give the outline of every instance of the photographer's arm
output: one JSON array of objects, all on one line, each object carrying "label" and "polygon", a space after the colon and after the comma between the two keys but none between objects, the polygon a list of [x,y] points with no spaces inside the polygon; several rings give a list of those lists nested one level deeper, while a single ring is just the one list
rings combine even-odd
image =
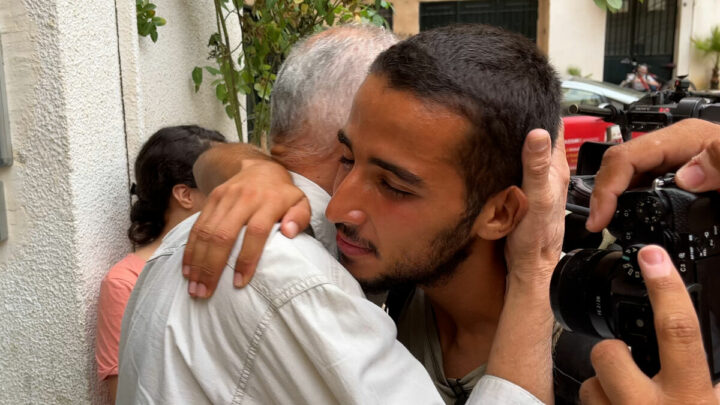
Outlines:
[{"label": "photographer's arm", "polygon": [[291,177],[284,167],[255,147],[247,144],[222,144],[213,147],[200,156],[192,170],[199,189],[205,192],[211,191],[201,214],[192,228],[183,259],[183,275],[190,280],[188,293],[195,297],[206,298],[212,295],[239,232],[247,224],[247,228],[241,252],[235,266],[234,286],[239,287],[246,285],[253,275],[269,233],[274,223],[282,219],[282,233],[289,237],[293,237],[308,225],[310,217],[309,203],[302,192],[293,185]]},{"label": "photographer's arm", "polygon": [[[602,164],[595,181],[595,187],[590,204],[590,216],[587,222],[588,231],[598,232],[608,225],[616,209],[617,197],[631,185],[643,178],[649,179],[676,169],[707,148],[706,156],[720,155],[720,125],[697,119],[685,119],[673,125],[610,148],[603,157]],[[698,191],[697,186],[689,184],[696,170],[677,172],[678,186]],[[719,166],[710,165],[708,159],[697,161],[705,165],[701,168],[711,169]],[[718,187],[719,181],[714,188]]]},{"label": "photographer's arm", "polygon": [[562,136],[558,138],[555,149],[551,155],[550,138],[545,130],[533,130],[527,137],[523,151],[523,180],[522,189],[528,200],[528,211],[516,228],[508,237],[505,254],[509,272],[505,301],[488,362],[487,373],[516,384],[546,403],[553,403],[551,337],[554,322],[549,299],[549,286],[553,270],[559,259],[564,228],[564,211],[569,174]]}]

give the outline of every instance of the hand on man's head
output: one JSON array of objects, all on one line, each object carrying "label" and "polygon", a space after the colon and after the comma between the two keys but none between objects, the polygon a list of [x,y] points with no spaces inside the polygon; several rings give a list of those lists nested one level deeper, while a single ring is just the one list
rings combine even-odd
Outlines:
[{"label": "hand on man's head", "polygon": [[505,253],[509,272],[515,276],[530,279],[539,278],[549,283],[552,272],[559,259],[563,239],[565,207],[569,177],[569,170],[565,154],[563,132],[561,127],[560,132],[552,151],[550,135],[545,130],[535,129],[528,134],[522,151],[523,169],[522,191],[527,198],[527,212],[512,233],[508,237]]}]

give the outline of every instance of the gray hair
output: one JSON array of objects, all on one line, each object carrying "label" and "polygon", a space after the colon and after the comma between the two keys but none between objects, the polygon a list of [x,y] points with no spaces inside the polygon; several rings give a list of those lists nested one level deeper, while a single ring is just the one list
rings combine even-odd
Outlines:
[{"label": "gray hair", "polygon": [[331,28],[302,40],[295,45],[279,71],[271,96],[271,121],[269,135],[270,144],[290,144],[301,149],[300,154],[324,155],[336,145],[332,141],[336,130],[343,126],[349,115],[354,95],[366,77],[370,66],[377,55],[397,42],[397,37],[389,31],[381,27],[362,24],[350,24]]}]

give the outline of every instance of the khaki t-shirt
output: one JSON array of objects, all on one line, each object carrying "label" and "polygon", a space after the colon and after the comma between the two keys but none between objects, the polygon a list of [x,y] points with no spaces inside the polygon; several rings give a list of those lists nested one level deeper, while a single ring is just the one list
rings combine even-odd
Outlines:
[{"label": "khaki t-shirt", "polygon": [[416,288],[407,302],[398,319],[397,325],[398,333],[398,339],[423,365],[430,375],[436,387],[445,403],[450,405],[457,404],[464,404],[475,385],[485,373],[487,364],[481,365],[460,379],[446,377],[444,373],[442,351],[436,327],[435,317],[431,306],[421,289]]}]

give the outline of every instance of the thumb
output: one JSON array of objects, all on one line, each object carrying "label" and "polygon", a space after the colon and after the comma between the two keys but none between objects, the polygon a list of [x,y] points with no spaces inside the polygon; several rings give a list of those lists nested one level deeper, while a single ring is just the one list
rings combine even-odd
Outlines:
[{"label": "thumb", "polygon": [[539,129],[534,129],[527,135],[522,153],[523,175],[522,190],[532,200],[534,196],[547,196],[549,192],[548,177],[551,161],[551,141],[550,136],[547,131]]},{"label": "thumb", "polygon": [[676,172],[676,183],[682,188],[694,192],[701,192],[720,189],[720,140],[715,140],[708,144],[703,151],[694,157]]},{"label": "thumb", "polygon": [[302,231],[308,227],[311,219],[311,208],[307,198],[304,197],[290,208],[283,217],[281,223],[281,230],[284,235],[289,238],[293,238],[299,234]]}]

